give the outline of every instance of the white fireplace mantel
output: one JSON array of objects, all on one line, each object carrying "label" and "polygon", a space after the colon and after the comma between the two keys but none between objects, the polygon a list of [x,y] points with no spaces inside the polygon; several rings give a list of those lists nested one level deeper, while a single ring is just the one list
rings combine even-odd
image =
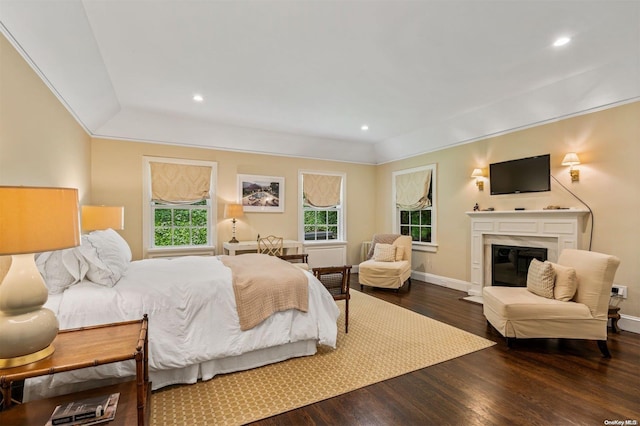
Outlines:
[{"label": "white fireplace mantel", "polygon": [[510,245],[525,246],[538,246],[549,247],[551,254],[548,259],[555,262],[561,250],[565,248],[580,248],[583,229],[583,220],[590,211],[579,209],[559,209],[553,210],[474,211],[465,213],[471,218],[471,285],[468,291],[469,296],[481,296],[483,286],[490,285],[490,260],[486,246],[494,241],[509,242]]}]

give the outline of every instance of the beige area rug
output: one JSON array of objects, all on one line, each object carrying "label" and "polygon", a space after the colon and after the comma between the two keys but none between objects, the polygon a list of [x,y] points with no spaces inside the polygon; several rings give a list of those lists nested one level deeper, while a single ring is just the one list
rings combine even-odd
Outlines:
[{"label": "beige area rug", "polygon": [[357,291],[351,291],[349,334],[344,334],[344,302],[337,302],[342,311],[338,324],[337,350],[319,346],[317,355],[293,359],[246,371],[217,376],[211,380],[157,391],[152,394],[151,424],[156,426],[175,425],[239,425],[265,418],[329,398],[372,384],[492,346],[493,342]]}]

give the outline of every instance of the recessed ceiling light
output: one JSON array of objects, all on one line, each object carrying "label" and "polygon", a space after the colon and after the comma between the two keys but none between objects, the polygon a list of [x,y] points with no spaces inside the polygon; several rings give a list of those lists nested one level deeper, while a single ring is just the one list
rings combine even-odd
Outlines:
[{"label": "recessed ceiling light", "polygon": [[553,44],[553,46],[558,47],[568,44],[571,40],[569,37],[562,36],[564,37],[559,37]]},{"label": "recessed ceiling light", "polygon": [[198,94],[196,94],[193,96],[193,100],[196,102],[203,102],[204,99],[202,95]]},{"label": "recessed ceiling light", "polygon": [[369,126],[365,124],[361,126],[361,130],[363,131],[367,131],[369,130]]}]

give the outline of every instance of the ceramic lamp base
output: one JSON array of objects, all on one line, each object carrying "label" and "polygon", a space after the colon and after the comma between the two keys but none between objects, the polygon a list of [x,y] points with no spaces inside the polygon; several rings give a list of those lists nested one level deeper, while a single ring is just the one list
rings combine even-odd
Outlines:
[{"label": "ceramic lamp base", "polygon": [[41,306],[47,301],[48,295],[44,282],[35,264],[33,254],[12,255],[11,265],[0,286],[0,368],[8,368],[26,364],[45,358],[53,353],[54,349],[51,345],[58,332],[58,322],[54,312]]},{"label": "ceramic lamp base", "polygon": [[52,344],[47,347],[37,352],[31,354],[10,358],[0,359],[0,369],[11,368],[28,364],[41,360],[51,355],[55,350]]}]

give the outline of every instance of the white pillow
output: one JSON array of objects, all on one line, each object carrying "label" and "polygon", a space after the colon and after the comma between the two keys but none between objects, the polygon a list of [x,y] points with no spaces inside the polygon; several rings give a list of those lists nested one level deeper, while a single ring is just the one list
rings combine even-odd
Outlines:
[{"label": "white pillow", "polygon": [[391,262],[395,261],[396,251],[396,246],[389,244],[385,244],[377,243],[374,250],[373,259],[375,261],[387,262]]},{"label": "white pillow", "polygon": [[114,286],[126,271],[132,258],[132,254],[129,246],[125,240],[115,231],[111,229],[101,231],[94,231],[87,235],[83,235],[80,251],[87,262],[89,266],[86,276],[92,282],[110,287]]},{"label": "white pillow", "polygon": [[542,262],[536,259],[533,259],[530,264],[527,277],[527,290],[539,296],[552,299],[554,298],[554,294],[555,272],[550,262],[546,261]]},{"label": "white pillow", "polygon": [[36,265],[44,280],[50,294],[55,294],[63,292],[68,287],[81,281],[87,273],[89,266],[80,253],[74,248],[67,249],[40,253],[35,257]]}]

